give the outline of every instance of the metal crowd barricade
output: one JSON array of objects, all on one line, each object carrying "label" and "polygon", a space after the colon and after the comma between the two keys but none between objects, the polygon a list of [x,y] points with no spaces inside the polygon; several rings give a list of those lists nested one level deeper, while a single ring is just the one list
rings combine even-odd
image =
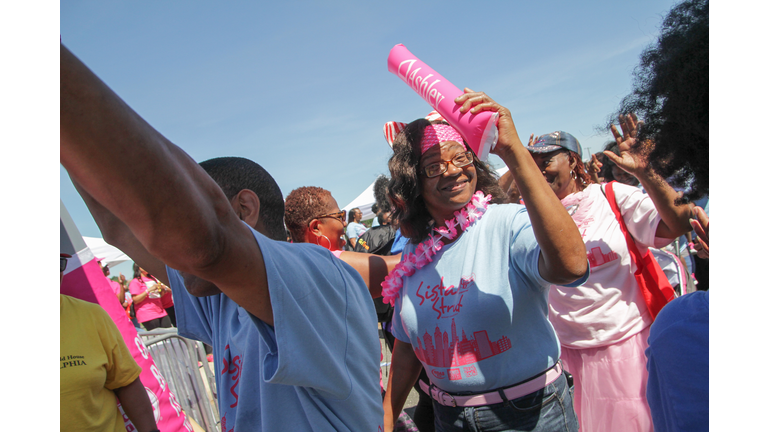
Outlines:
[{"label": "metal crowd barricade", "polygon": [[[176,328],[162,328],[149,331],[141,331],[139,334],[152,355],[154,361],[185,413],[208,432],[220,431],[220,418],[217,404],[215,378],[208,364],[204,348],[201,342],[192,340],[179,336]],[[210,394],[206,389],[206,385],[201,374],[202,369]]]}]

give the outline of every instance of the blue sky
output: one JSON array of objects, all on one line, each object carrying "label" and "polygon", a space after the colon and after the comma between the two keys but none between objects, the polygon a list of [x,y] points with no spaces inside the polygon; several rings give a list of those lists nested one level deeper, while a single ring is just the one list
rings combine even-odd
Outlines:
[{"label": "blue sky", "polygon": [[[383,139],[382,125],[391,120],[408,122],[429,112],[432,108],[385,67],[389,50],[399,42],[456,86],[482,90],[510,109],[522,139],[556,130],[567,130],[579,139],[586,153],[600,151],[609,135],[598,129],[630,88],[632,71],[642,50],[656,38],[662,16],[672,7],[672,1],[622,2],[528,2],[516,1],[420,3],[412,2],[290,2],[232,2],[224,7],[194,2],[67,2],[61,4],[61,41],[146,120],[198,161],[220,156],[242,156],[258,162],[274,176],[285,196],[299,186],[318,186],[329,189],[342,207],[354,199],[380,174],[388,174],[386,164],[391,151]],[[102,237],[98,229],[62,167],[60,170],[60,196],[83,236]],[[493,155],[489,160],[497,169],[503,162]],[[117,269],[129,273],[127,264]]]},{"label": "blue sky", "polygon": [[[618,2],[537,2],[507,1],[426,3],[422,2],[230,2],[225,6],[193,2],[109,2],[62,2],[61,7],[61,38],[64,44],[153,126],[198,161],[219,156],[244,156],[261,164],[274,176],[285,195],[299,186],[318,186],[329,189],[342,207],[351,201],[380,174],[388,174],[386,163],[391,151],[383,138],[382,125],[391,120],[409,122],[428,113],[432,109],[397,77],[386,70],[388,50],[400,43],[458,87],[484,91],[510,110],[522,137],[565,129],[580,140],[586,152],[600,151],[609,135],[594,128],[602,124],[630,88],[632,71],[642,50],[655,39],[662,18],[674,3],[670,1]],[[60,196],[84,236],[102,236],[62,167]],[[499,168],[503,162],[491,155],[491,163]]]}]

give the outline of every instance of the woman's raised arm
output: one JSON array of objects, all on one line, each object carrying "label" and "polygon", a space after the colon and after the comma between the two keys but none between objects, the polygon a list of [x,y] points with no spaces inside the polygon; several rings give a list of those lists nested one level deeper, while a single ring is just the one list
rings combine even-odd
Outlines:
[{"label": "woman's raised arm", "polygon": [[548,184],[520,139],[509,110],[494,101],[484,93],[464,88],[465,93],[454,101],[462,105],[460,109],[462,113],[469,112],[473,114],[483,111],[499,112],[498,128],[499,136],[498,142],[491,153],[498,155],[505,163],[512,174],[527,208],[535,235],[541,249],[539,268],[542,277],[548,282],[559,285],[570,284],[586,274],[588,267],[585,246],[574,222]]},{"label": "woman's raised arm", "polygon": [[651,151],[653,143],[637,143],[636,139],[638,130],[642,125],[634,114],[619,117],[619,122],[623,133],[619,133],[615,125],[611,125],[611,130],[619,146],[619,155],[606,150],[604,154],[623,170],[635,176],[640,182],[661,216],[661,220],[657,228],[656,237],[667,238],[676,238],[691,230],[689,220],[693,215],[692,205],[675,205],[675,201],[679,195],[668,183],[651,169],[648,163],[647,156]]}]

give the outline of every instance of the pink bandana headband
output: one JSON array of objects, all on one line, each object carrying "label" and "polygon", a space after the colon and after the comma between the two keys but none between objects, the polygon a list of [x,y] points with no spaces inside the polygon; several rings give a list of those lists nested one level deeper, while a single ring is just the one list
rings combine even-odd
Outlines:
[{"label": "pink bandana headband", "polygon": [[[448,125],[437,124],[437,125],[426,126],[421,144],[421,152],[422,154],[434,145],[447,141],[454,141],[460,144],[466,150],[462,136],[452,127]],[[405,127],[406,123],[392,121],[385,123],[384,130],[385,139],[391,147],[395,138]],[[424,118],[430,121],[444,121],[444,119],[437,111],[433,111]]]},{"label": "pink bandana headband", "polygon": [[454,141],[462,145],[462,146],[466,151],[462,137],[451,125],[435,124],[434,125],[430,125],[425,128],[421,144],[421,153],[422,155],[433,146],[448,141]]}]

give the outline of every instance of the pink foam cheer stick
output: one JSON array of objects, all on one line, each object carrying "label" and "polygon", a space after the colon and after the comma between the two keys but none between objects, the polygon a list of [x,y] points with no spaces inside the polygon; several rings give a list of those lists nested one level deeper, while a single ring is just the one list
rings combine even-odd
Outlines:
[{"label": "pink foam cheer stick", "polygon": [[498,139],[498,132],[496,124],[499,114],[486,111],[475,114],[459,112],[461,105],[454,103],[455,98],[463,94],[461,90],[416,57],[401,43],[393,47],[388,56],[388,71],[398,76],[415,91],[449,123],[458,131],[480,159],[486,161],[490,150],[495,146]]}]

